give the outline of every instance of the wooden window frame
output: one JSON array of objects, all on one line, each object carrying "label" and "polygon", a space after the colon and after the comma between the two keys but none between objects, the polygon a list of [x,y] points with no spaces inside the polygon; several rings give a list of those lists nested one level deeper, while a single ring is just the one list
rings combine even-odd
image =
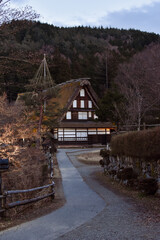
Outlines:
[{"label": "wooden window frame", "polygon": [[73,108],[77,108],[77,100],[74,100],[73,103]]},{"label": "wooden window frame", "polygon": [[84,100],[80,100],[80,108],[85,108],[85,101]]},{"label": "wooden window frame", "polygon": [[[87,112],[78,112],[78,120],[87,120],[88,119]],[[82,117],[83,118],[80,118],[80,114]],[[84,114],[85,116],[87,118],[84,118]]]},{"label": "wooden window frame", "polygon": [[85,90],[84,89],[80,89],[80,97],[85,97]]},{"label": "wooden window frame", "polygon": [[91,100],[88,100],[88,108],[90,108],[90,110],[93,106],[93,104]]},{"label": "wooden window frame", "polygon": [[[66,115],[66,119],[69,120],[73,119],[72,118],[72,116],[71,111],[67,111]],[[70,117],[68,119],[68,114]]]}]

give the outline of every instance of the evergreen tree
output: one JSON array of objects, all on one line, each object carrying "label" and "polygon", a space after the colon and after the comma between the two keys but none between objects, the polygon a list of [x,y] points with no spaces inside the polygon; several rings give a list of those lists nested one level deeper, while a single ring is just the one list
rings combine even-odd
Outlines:
[{"label": "evergreen tree", "polygon": [[125,100],[123,96],[119,93],[117,89],[114,86],[114,88],[107,90],[103,97],[102,98],[99,103],[99,108],[96,112],[97,115],[99,120],[104,121],[109,121],[117,125],[117,130],[119,127],[120,123],[123,123],[124,119],[125,112],[124,105]]}]

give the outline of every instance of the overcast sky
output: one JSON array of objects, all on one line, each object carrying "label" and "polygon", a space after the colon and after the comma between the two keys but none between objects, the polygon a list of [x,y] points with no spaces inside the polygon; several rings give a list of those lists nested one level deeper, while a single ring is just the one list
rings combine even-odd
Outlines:
[{"label": "overcast sky", "polygon": [[127,29],[132,28],[150,32],[160,33],[160,0],[11,0],[15,7],[22,7],[26,5],[32,6],[34,10],[41,15],[40,21],[49,23],[58,26],[97,26],[122,28]]}]

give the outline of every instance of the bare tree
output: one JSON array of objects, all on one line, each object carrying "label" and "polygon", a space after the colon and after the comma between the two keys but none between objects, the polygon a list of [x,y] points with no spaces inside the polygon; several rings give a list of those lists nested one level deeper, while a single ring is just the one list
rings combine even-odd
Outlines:
[{"label": "bare tree", "polygon": [[20,102],[12,103],[8,103],[7,96],[8,95],[4,94],[0,96],[0,142],[12,144],[19,138],[25,138],[26,136],[30,136],[34,127],[34,123],[27,121],[27,117],[29,117],[29,113],[24,105]]},{"label": "bare tree", "polygon": [[40,16],[29,6],[25,6],[25,7],[21,9],[11,8],[10,4],[11,0],[0,0],[0,25],[2,25],[4,23],[8,23],[12,21],[13,20],[34,20],[38,18]]},{"label": "bare tree", "polygon": [[119,68],[118,74],[115,80],[119,88],[121,93],[123,94],[126,99],[126,110],[127,116],[125,120],[126,124],[136,124],[139,131],[142,120],[150,110],[154,108],[160,101],[160,86],[157,85],[160,83],[160,66],[159,62],[160,56],[160,45],[156,44],[147,48],[147,49],[142,52],[137,54],[133,57],[129,63],[121,64]]}]

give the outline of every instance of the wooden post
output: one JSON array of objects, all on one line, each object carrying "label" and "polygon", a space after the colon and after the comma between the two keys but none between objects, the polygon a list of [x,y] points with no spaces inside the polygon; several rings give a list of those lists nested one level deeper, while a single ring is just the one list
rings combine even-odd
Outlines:
[{"label": "wooden post", "polygon": [[[53,178],[53,169],[54,171],[53,166],[53,155],[50,153],[51,154],[50,159],[50,176],[52,180]],[[51,151],[51,146],[49,148]]]},{"label": "wooden post", "polygon": [[3,209],[2,216],[5,217],[6,217],[6,203],[7,197],[6,194],[5,196],[3,192],[2,205],[2,211]]},{"label": "wooden post", "polygon": [[0,171],[0,217],[5,217],[5,210],[6,198],[3,194],[2,185],[2,176]]},{"label": "wooden post", "polygon": [[41,144],[41,130],[42,126],[43,114],[43,106],[41,102],[40,110],[40,114],[38,128],[38,133],[37,131],[38,135],[38,141],[37,146],[39,147]]},{"label": "wooden post", "polygon": [[[0,197],[2,197],[2,183],[1,172],[0,175]],[[2,209],[2,198],[0,198],[0,212]]]},{"label": "wooden post", "polygon": [[55,191],[54,187],[55,185],[53,180],[52,183],[52,187],[51,185],[52,193],[52,199],[56,198],[55,197]]},{"label": "wooden post", "polygon": [[6,171],[8,171],[9,165],[9,160],[7,159],[1,159],[0,157],[0,216],[5,217],[5,213],[6,201],[6,197],[3,192],[2,185],[2,173]]}]

